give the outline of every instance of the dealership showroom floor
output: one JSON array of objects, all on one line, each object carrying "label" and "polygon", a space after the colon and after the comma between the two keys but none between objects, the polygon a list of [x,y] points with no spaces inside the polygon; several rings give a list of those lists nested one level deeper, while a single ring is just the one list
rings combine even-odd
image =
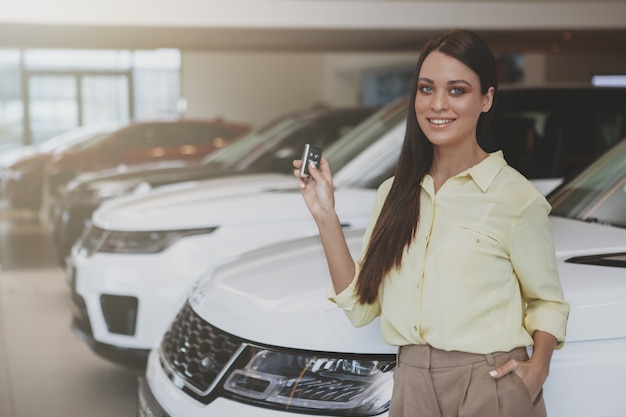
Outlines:
[{"label": "dealership showroom floor", "polygon": [[63,270],[56,261],[55,252],[45,228],[41,226],[35,213],[21,210],[7,209],[0,200],[0,417],[122,416],[136,416],[136,396],[137,378],[142,373],[138,370],[126,369],[98,357],[71,332],[70,325],[71,318],[68,289]]}]

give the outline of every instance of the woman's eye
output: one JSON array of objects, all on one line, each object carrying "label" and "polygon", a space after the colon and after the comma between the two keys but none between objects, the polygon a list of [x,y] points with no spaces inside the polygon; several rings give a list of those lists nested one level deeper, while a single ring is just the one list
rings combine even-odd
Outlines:
[{"label": "woman's eye", "polygon": [[460,95],[465,93],[465,90],[461,88],[455,87],[456,88],[452,88],[450,91],[452,95]]},{"label": "woman's eye", "polygon": [[431,93],[433,92],[433,88],[429,86],[422,86],[418,89],[423,93]]}]

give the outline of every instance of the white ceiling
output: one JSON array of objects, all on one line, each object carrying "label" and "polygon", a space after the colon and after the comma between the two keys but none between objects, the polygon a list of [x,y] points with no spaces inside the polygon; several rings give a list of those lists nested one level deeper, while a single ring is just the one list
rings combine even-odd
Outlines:
[{"label": "white ceiling", "polygon": [[344,0],[176,0],[0,0],[0,47],[47,48],[117,48],[134,49],[172,47],[187,50],[251,51],[397,51],[419,49],[426,38],[438,31],[453,27],[464,27],[475,30],[485,37],[496,51],[626,54],[626,0],[490,1]]}]

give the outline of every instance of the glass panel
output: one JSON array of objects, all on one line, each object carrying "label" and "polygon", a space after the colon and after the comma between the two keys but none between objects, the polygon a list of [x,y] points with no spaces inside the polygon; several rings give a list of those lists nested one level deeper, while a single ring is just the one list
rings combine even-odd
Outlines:
[{"label": "glass panel", "polygon": [[570,181],[550,195],[548,199],[552,207],[552,215],[594,222],[606,223],[626,227],[626,138],[604,155]]},{"label": "glass panel", "polygon": [[39,75],[29,77],[29,85],[30,103],[29,110],[32,144],[38,144],[58,134],[78,126],[77,91],[75,77],[59,75],[52,76],[46,75]]},{"label": "glass panel", "polygon": [[130,66],[130,51],[120,50],[27,50],[24,56],[26,70],[54,70],[52,69],[65,70],[89,69],[92,70],[127,70]]},{"label": "glass panel", "polygon": [[83,124],[88,125],[129,120],[129,115],[128,78],[124,75],[112,76],[100,75],[102,76],[86,75],[81,78],[82,88]]},{"label": "glass panel", "polygon": [[3,150],[17,147],[21,145],[23,133],[23,103],[21,95],[21,79],[20,74],[19,51],[13,50],[0,50],[0,152]]},{"label": "glass panel", "polygon": [[178,50],[158,50],[154,51],[137,51],[133,54],[135,107],[135,119],[140,120],[159,118],[170,118],[178,116],[178,102],[180,95],[180,78],[179,74],[180,62],[180,54]]}]

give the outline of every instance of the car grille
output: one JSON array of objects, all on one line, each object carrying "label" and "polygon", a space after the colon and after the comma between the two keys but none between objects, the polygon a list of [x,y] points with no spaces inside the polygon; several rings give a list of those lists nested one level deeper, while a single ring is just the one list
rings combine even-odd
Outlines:
[{"label": "car grille", "polygon": [[231,360],[237,356],[237,352],[241,349],[243,340],[218,329],[203,320],[186,304],[180,311],[162,341],[161,346],[161,364],[173,381],[181,381],[184,385],[185,391],[191,390],[196,395],[206,395],[219,381],[219,377],[227,368]]}]

